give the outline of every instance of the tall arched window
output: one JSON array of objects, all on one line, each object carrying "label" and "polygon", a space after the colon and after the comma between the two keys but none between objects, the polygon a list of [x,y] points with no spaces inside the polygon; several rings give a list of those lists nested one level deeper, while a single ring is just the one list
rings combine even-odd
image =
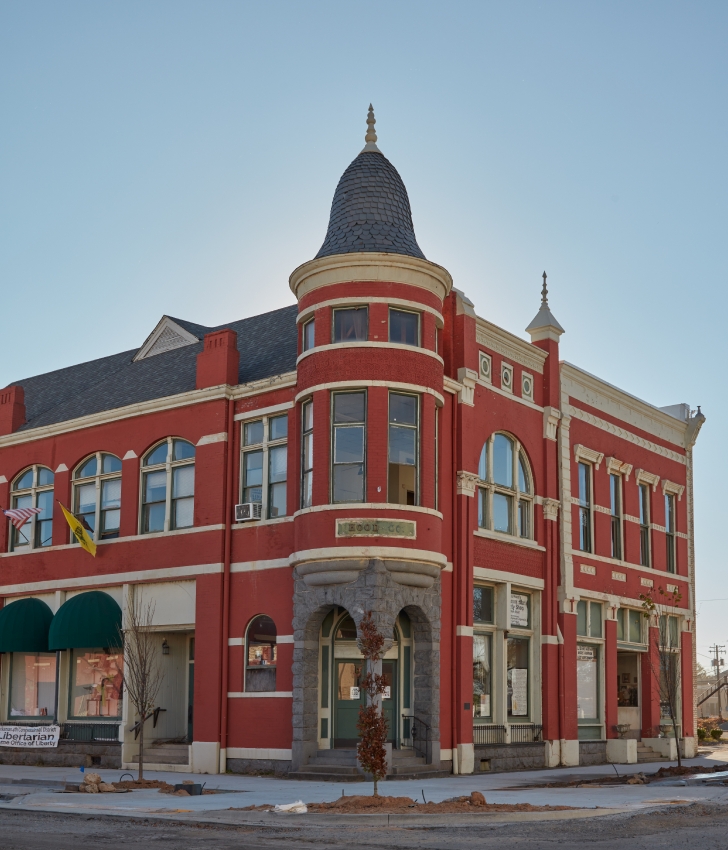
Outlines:
[{"label": "tall arched window", "polygon": [[14,481],[11,488],[11,508],[37,508],[41,511],[29,519],[18,529],[13,526],[11,530],[11,551],[26,548],[39,548],[52,545],[53,486],[54,482],[54,474],[51,469],[38,465],[34,465],[20,474]]},{"label": "tall arched window", "polygon": [[247,628],[245,654],[246,663],[245,676],[245,691],[250,692],[272,692],[276,691],[277,639],[277,633],[275,624],[271,618],[265,615],[260,615],[253,619]]},{"label": "tall arched window", "polygon": [[533,537],[533,481],[526,456],[519,442],[507,434],[496,433],[487,440],[483,447],[479,461],[478,476],[480,480],[478,514],[480,527],[490,530],[529,539]]},{"label": "tall arched window", "polygon": [[74,472],[74,513],[95,540],[111,539],[119,537],[120,522],[121,478],[122,463],[120,459],[112,454],[98,452],[81,462]]},{"label": "tall arched window", "polygon": [[161,532],[193,526],[194,504],[195,448],[189,441],[173,438],[168,438],[149,451],[143,459],[142,484],[142,508],[141,533]]}]

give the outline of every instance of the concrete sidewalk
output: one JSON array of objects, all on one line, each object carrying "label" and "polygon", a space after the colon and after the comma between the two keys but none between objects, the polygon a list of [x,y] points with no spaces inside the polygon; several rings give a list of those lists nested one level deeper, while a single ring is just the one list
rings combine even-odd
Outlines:
[{"label": "concrete sidewalk", "polygon": [[[84,776],[78,769],[0,765],[0,808],[67,813],[204,820],[221,823],[269,823],[285,818],[325,820],[330,823],[357,818],[371,823],[401,818],[443,822],[461,822],[463,817],[485,819],[491,822],[529,819],[574,818],[588,813],[507,813],[475,815],[322,815],[290,816],[230,811],[253,805],[281,804],[301,800],[307,803],[333,801],[344,792],[347,796],[372,793],[372,783],[347,784],[343,787],[335,783],[290,780],[229,774],[210,775],[151,772],[145,778],[163,780],[172,784],[191,779],[221,793],[196,797],[176,797],[150,789],[121,794],[77,795],[60,793],[66,783],[78,785]],[[476,790],[483,792],[489,803],[527,803],[540,806],[570,806],[603,814],[654,806],[700,801],[728,804],[728,785],[690,786],[651,785],[556,788],[539,787],[550,783],[614,776],[615,769],[610,765],[587,767],[449,777],[435,779],[387,781],[380,785],[380,793],[390,796],[405,796],[435,802]],[[683,763],[708,767],[728,762],[728,747]],[[642,772],[655,773],[665,763],[615,766],[620,775]],[[94,770],[107,782],[119,781],[122,770]]]}]

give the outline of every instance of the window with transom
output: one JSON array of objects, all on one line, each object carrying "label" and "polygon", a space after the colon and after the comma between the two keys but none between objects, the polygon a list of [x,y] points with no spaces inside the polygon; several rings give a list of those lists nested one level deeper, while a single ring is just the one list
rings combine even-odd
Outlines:
[{"label": "window with transom", "polygon": [[52,470],[40,465],[35,465],[22,472],[14,481],[11,488],[11,506],[14,510],[23,509],[35,509],[39,511],[25,521],[19,529],[11,525],[10,551],[46,547],[52,545],[52,524],[54,493],[54,474]]},{"label": "window with transom", "polygon": [[480,528],[528,539],[533,539],[533,480],[525,453],[517,440],[505,433],[496,433],[487,440],[482,449],[477,474],[480,480],[478,512]]},{"label": "window with transom", "polygon": [[194,510],[195,446],[186,440],[174,438],[167,438],[149,451],[144,457],[142,465],[142,506],[141,533],[164,532],[193,526]]},{"label": "window with transom", "polygon": [[[120,529],[121,479],[122,463],[120,459],[112,454],[97,452],[78,465],[73,475],[74,480],[73,509],[74,513],[84,527],[95,540],[101,540],[118,538]],[[72,543],[77,540],[72,534]]]},{"label": "window with transom", "polygon": [[287,513],[287,463],[288,413],[263,418],[243,423],[241,468],[242,472],[241,491],[241,499],[243,503],[258,503],[262,505],[261,516],[268,518],[284,517]]}]

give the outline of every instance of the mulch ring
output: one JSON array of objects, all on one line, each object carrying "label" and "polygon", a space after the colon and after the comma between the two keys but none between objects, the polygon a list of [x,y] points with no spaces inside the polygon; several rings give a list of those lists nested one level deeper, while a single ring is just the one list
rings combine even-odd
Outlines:
[{"label": "mulch ring", "polygon": [[[344,796],[333,802],[307,804],[308,813],[339,813],[350,814],[373,813],[425,814],[470,813],[524,812],[562,811],[576,808],[569,806],[536,806],[529,804],[488,804],[480,792],[474,792],[470,796],[455,797],[438,803],[431,802],[423,803],[408,797],[366,796],[360,795]],[[272,811],[272,806],[259,805],[234,810],[239,811]]]},{"label": "mulch ring", "polygon": [[[158,780],[139,780],[116,782],[113,784],[116,789],[134,790],[159,789],[160,792],[177,796],[192,796],[185,790],[175,791],[174,786],[164,781]],[[203,788],[202,793],[205,795],[218,793],[215,790]],[[193,784],[191,781],[187,781],[181,784]]]}]

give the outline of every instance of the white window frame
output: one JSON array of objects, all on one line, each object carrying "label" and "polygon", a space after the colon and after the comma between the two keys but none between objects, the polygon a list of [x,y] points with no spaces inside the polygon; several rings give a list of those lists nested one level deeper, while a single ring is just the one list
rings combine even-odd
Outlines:
[{"label": "white window frame", "polygon": [[[270,450],[288,445],[288,428],[290,424],[290,419],[287,411],[256,417],[252,417],[241,422],[240,441],[241,450],[240,455],[239,501],[242,502],[245,485],[244,479],[245,473],[245,454],[262,451],[263,456],[262,479],[261,519],[274,519],[288,516],[288,478],[289,460],[288,454],[286,450],[286,512],[279,517],[269,517],[271,507],[270,502]],[[245,446],[245,427],[256,423],[262,421],[263,429],[263,442]],[[287,431],[285,438],[270,439],[270,420],[287,417]]]},{"label": "white window frame", "polygon": [[[122,463],[121,459],[112,453],[100,451],[87,456],[75,467],[72,478],[73,491],[72,496],[72,503],[74,515],[78,515],[77,491],[81,486],[95,483],[96,501],[94,517],[94,528],[93,539],[97,541],[105,539],[115,539],[110,536],[103,539],[100,535],[102,510],[101,505],[101,498],[102,482],[117,479],[122,480],[122,470],[110,473],[102,473],[103,456],[110,456]],[[97,471],[95,475],[77,479],[77,474],[91,458],[96,458],[97,466]],[[70,542],[78,544],[77,537],[70,531]],[[120,537],[121,531],[120,527],[116,537]]]},{"label": "white window frame", "polygon": [[[300,469],[299,482],[299,508],[303,509],[313,507],[313,501],[314,445],[313,446],[315,422],[314,417],[314,402],[311,397],[301,402],[300,413],[301,434],[299,448]],[[306,445],[307,440],[311,440],[311,467],[305,467]],[[306,475],[311,475],[310,503],[306,496]],[[310,407],[311,413],[311,428],[305,428],[306,421],[306,412]]]},{"label": "white window frame", "polygon": [[[144,490],[145,474],[156,471],[166,470],[165,517],[163,533],[178,529],[171,526],[172,504],[173,470],[183,466],[196,464],[196,447],[193,442],[181,437],[168,437],[154,444],[144,453],[140,467],[139,519],[138,523],[139,535],[145,534],[162,533],[152,531],[144,532]],[[176,461],[172,460],[175,440],[188,443],[195,448],[195,455],[191,458]],[[166,442],[168,446],[167,459],[165,463],[145,466],[143,461],[161,445]],[[194,490],[193,493],[193,524],[184,528],[194,527]],[[195,489],[197,484],[195,477]]]},{"label": "white window frame", "polygon": [[[10,488],[9,496],[10,508],[16,508],[16,498],[31,496],[31,507],[37,507],[38,495],[43,492],[54,491],[55,482],[48,485],[37,485],[39,470],[48,469],[55,479],[55,472],[44,464],[33,464],[23,469],[14,479]],[[8,551],[29,551],[35,549],[42,550],[52,545],[52,537],[48,546],[41,546],[36,544],[37,530],[37,515],[27,520],[19,532],[8,520],[9,530],[8,540],[9,544]],[[13,486],[31,469],[33,474],[31,487],[16,491]],[[29,543],[18,546],[17,541],[18,534],[24,534],[29,527]],[[54,504],[51,510],[51,529],[53,520]]]},{"label": "white window frame", "polygon": [[[479,519],[481,514],[485,522],[478,527],[520,539],[534,540],[534,482],[533,473],[526,453],[521,442],[510,432],[497,431],[491,434],[484,445],[486,453],[486,479],[479,479]],[[513,443],[513,463],[512,478],[514,483],[512,489],[496,483],[493,478],[493,444],[498,434],[507,438]],[[493,511],[493,496],[497,493],[511,497],[511,512],[510,523],[513,530],[510,534],[494,530]],[[527,503],[528,534],[524,535],[519,534],[519,506],[522,501]],[[529,490],[521,491],[519,485],[519,460],[522,456]]]},{"label": "white window frame", "polygon": [[[609,472],[610,496],[610,535],[611,557],[618,560],[626,560],[624,546],[624,524],[623,497],[624,493],[623,478],[619,473]],[[618,532],[618,551],[615,552],[614,530],[615,524]],[[614,482],[616,489],[616,507],[612,503],[612,485]],[[618,521],[614,523],[615,518]]]},{"label": "white window frame", "polygon": [[[583,458],[577,459],[577,474],[576,479],[577,491],[576,502],[578,510],[578,515],[577,532],[579,535],[578,547],[579,551],[593,554],[595,549],[594,532],[594,465]],[[587,511],[589,535],[588,548],[584,550],[581,546],[580,532],[582,511]],[[580,496],[579,487],[579,466],[582,465],[587,469],[588,480],[587,481],[588,489],[587,500],[583,501]]]},{"label": "white window frame", "polygon": [[391,339],[391,320],[392,312],[403,313],[414,315],[417,319],[417,342],[410,347],[417,348],[422,347],[422,321],[421,314],[417,311],[389,305],[387,320],[388,325],[387,329],[388,341],[397,344],[407,344]]},{"label": "white window frame", "polygon": [[[651,567],[653,558],[652,556],[651,513],[652,508],[650,492],[651,488],[649,484],[643,481],[638,481],[639,513],[645,515],[641,517],[640,526],[640,566]],[[644,532],[646,537],[646,562],[644,562],[642,539]],[[645,498],[643,505],[643,494]]]}]

